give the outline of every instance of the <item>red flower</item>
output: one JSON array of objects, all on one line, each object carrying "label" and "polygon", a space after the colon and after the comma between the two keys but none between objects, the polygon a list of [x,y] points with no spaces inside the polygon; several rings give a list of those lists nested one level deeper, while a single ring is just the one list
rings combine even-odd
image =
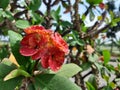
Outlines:
[{"label": "red flower", "polygon": [[59,33],[55,33],[53,34],[52,35],[52,40],[53,44],[59,48],[61,50],[67,54],[69,51],[68,50],[68,46],[65,41],[64,41]]},{"label": "red flower", "polygon": [[23,38],[21,42],[20,53],[25,56],[31,56],[33,60],[37,60],[40,59],[41,61],[42,66],[45,68],[46,68],[50,67],[53,71],[57,71],[61,66],[64,62],[64,57],[67,52],[68,54],[68,46],[67,44],[58,33],[55,33],[49,30],[46,30],[44,27],[35,25],[25,29],[26,36]]},{"label": "red flower", "polygon": [[64,52],[59,50],[57,47],[55,47],[51,48],[49,51],[48,49],[48,53],[47,53],[42,57],[41,58],[41,63],[44,68],[46,68],[50,67],[51,69],[51,70],[55,71],[59,70],[61,66],[64,62],[64,58],[65,54]]},{"label": "red flower", "polygon": [[100,3],[99,6],[102,10],[103,9],[105,8],[105,4],[104,3]]}]

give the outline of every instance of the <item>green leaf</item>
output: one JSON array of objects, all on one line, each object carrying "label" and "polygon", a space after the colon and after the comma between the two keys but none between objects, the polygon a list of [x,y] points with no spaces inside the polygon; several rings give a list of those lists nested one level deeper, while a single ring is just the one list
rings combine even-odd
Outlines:
[{"label": "green leaf", "polygon": [[82,30],[85,34],[87,31],[87,27],[83,24],[81,24]]},{"label": "green leaf", "polygon": [[108,84],[110,77],[106,75],[102,75],[104,79],[104,81],[105,79]]},{"label": "green leaf", "polygon": [[3,63],[0,63],[0,79],[5,77],[8,73],[14,69],[15,69],[15,67],[10,65],[10,66]]},{"label": "green leaf", "polygon": [[4,9],[6,9],[10,1],[11,0],[0,0],[0,7]]},{"label": "green leaf", "polygon": [[118,82],[120,81],[120,78],[116,78],[115,81]]},{"label": "green leaf", "polygon": [[2,81],[4,80],[0,79],[0,90],[15,90],[15,89],[22,81],[23,77],[17,77],[12,79],[11,79],[7,81]]},{"label": "green leaf", "polygon": [[87,2],[93,5],[94,4],[98,4],[102,2],[104,0],[86,0]]},{"label": "green leaf", "polygon": [[[84,41],[83,40],[79,38],[79,36],[78,32],[77,32],[73,30],[72,32],[72,36],[74,41],[73,42],[75,41],[76,43],[77,44],[81,46],[82,46],[84,45]],[[72,42],[71,41],[71,43],[72,43]]]},{"label": "green leaf", "polygon": [[55,74],[59,75],[69,78],[73,76],[82,70],[82,68],[81,68],[77,65],[72,63],[70,64],[66,64],[62,66],[62,68]]},{"label": "green leaf", "polygon": [[100,73],[101,69],[102,71],[103,65],[101,65],[101,63],[96,62],[94,63],[97,68],[99,71]]},{"label": "green leaf", "polygon": [[94,62],[98,60],[99,60],[99,58],[97,54],[90,54],[88,57],[89,61]]},{"label": "green leaf", "polygon": [[90,11],[90,15],[89,18],[90,16],[90,21],[93,21],[95,17],[95,15],[91,9]]},{"label": "green leaf", "polygon": [[25,71],[21,69],[14,69],[16,70],[12,70],[9,74],[5,76],[4,81],[6,81],[13,78],[20,76],[30,77],[31,75]]},{"label": "green leaf", "polygon": [[97,83],[94,75],[93,74],[89,77],[88,82],[91,83],[94,88],[97,89]]},{"label": "green leaf", "polygon": [[36,88],[36,90],[40,90],[38,89],[43,90],[80,90],[82,89],[68,79],[59,75],[51,74],[42,74],[40,75],[35,77],[35,84],[34,84]]},{"label": "green leaf", "polygon": [[8,58],[4,58],[1,63],[5,64],[6,65],[11,66],[11,65],[15,66],[16,69],[16,65],[11,62]]},{"label": "green leaf", "polygon": [[110,13],[111,20],[113,20],[114,19],[114,15],[113,11],[108,12]]},{"label": "green leaf", "polygon": [[89,82],[86,82],[87,89],[90,90],[96,90],[93,85]]},{"label": "green leaf", "polygon": [[2,10],[4,9],[0,9],[0,17],[1,17],[4,11]]},{"label": "green leaf", "polygon": [[[7,81],[4,81],[3,78],[10,72],[15,69],[15,68],[16,67],[11,64],[5,63],[4,60],[1,64],[0,62],[0,90],[14,90],[19,83],[20,85],[20,81],[21,82],[23,78],[22,77],[18,77]],[[9,84],[10,87],[8,87]],[[10,63],[10,62],[9,61],[9,63]]]},{"label": "green leaf", "polygon": [[113,82],[110,82],[109,85],[111,87],[114,89],[116,86],[117,85]]},{"label": "green leaf", "polygon": [[30,3],[29,8],[34,11],[38,10],[41,5],[41,0],[30,0]]},{"label": "green leaf", "polygon": [[39,24],[43,22],[44,21],[44,17],[43,17],[36,13],[32,11],[30,14],[31,14],[32,20],[32,24],[34,25],[35,24]]},{"label": "green leaf", "polygon": [[119,25],[116,23],[120,22],[120,18],[114,18],[116,19],[112,19],[111,24],[112,27],[115,26]]},{"label": "green leaf", "polygon": [[77,45],[77,41],[76,41],[72,39],[73,40],[69,40],[68,43],[72,46],[73,46]]},{"label": "green leaf", "polygon": [[20,20],[16,21],[16,25],[15,23],[16,27],[17,27],[21,29],[24,29],[30,26],[29,22],[25,20]]},{"label": "green leaf", "polygon": [[89,69],[90,68],[91,68],[92,63],[90,62],[86,62],[88,63],[83,63],[81,66],[83,70],[84,71]]},{"label": "green leaf", "polygon": [[34,81],[33,83],[29,83],[28,88],[28,90],[36,90],[34,84],[33,85]]},{"label": "green leaf", "polygon": [[102,52],[104,59],[104,64],[107,64],[109,61],[111,56],[109,51],[107,50],[103,50]]},{"label": "green leaf", "polygon": [[71,26],[72,24],[70,22],[66,21],[61,21],[60,25],[62,25],[62,27],[66,28]]},{"label": "green leaf", "polygon": [[4,58],[6,58],[7,57],[9,53],[7,48],[5,47],[7,46],[1,45],[0,46],[0,61]]},{"label": "green leaf", "polygon": [[60,18],[60,13],[61,7],[59,6],[57,10],[52,10],[51,12],[51,16],[52,16],[54,20],[58,21]]},{"label": "green leaf", "polygon": [[13,13],[9,11],[5,11],[1,14],[3,14],[3,17],[7,18],[12,21],[13,19],[14,21],[14,18],[12,14]]},{"label": "green leaf", "polygon": [[4,12],[1,8],[0,11],[0,22],[4,21],[3,12],[4,14]]},{"label": "green leaf", "polygon": [[102,90],[113,90],[111,86],[107,86]]},{"label": "green leaf", "polygon": [[9,30],[8,32],[10,39],[10,47],[11,45],[12,52],[16,59],[19,65],[21,65],[25,66],[27,63],[28,61],[29,63],[29,57],[25,57],[20,54],[19,52],[20,44],[21,39],[22,41],[22,36],[19,34],[13,31]]}]

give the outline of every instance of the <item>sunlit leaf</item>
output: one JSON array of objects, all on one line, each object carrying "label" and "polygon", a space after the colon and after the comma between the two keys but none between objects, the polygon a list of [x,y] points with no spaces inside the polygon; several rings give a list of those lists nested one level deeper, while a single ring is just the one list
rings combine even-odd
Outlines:
[{"label": "sunlit leaf", "polygon": [[38,89],[43,90],[80,90],[82,89],[68,79],[59,75],[51,74],[42,74],[35,77],[35,83],[34,83],[36,90],[40,90]]},{"label": "sunlit leaf", "polygon": [[25,66],[28,61],[29,63],[29,57],[25,57],[20,54],[19,52],[20,44],[21,39],[22,41],[22,36],[19,34],[13,31],[8,31],[8,32],[10,39],[10,44],[12,51],[13,54],[19,65],[24,65]]},{"label": "sunlit leaf", "polygon": [[60,6],[56,9],[58,10],[52,10],[51,12],[51,16],[52,16],[54,20],[58,21],[60,18],[60,13],[61,7]]},{"label": "sunlit leaf", "polygon": [[17,21],[16,22],[16,27],[21,28],[19,29],[24,29],[30,26],[29,22],[25,20],[19,20]]},{"label": "sunlit leaf", "polygon": [[94,62],[98,60],[99,60],[99,58],[97,54],[90,54],[88,58],[90,60],[88,61]]},{"label": "sunlit leaf", "polygon": [[96,90],[92,84],[88,82],[86,82],[87,89],[90,90]]},{"label": "sunlit leaf", "polygon": [[[9,73],[16,68],[14,65],[13,66],[9,60],[2,60],[4,61],[0,63],[0,90],[13,90],[17,87],[16,86],[20,84],[23,78],[22,77],[18,77],[7,81],[4,81],[3,78]],[[9,84],[10,87],[8,87]]]},{"label": "sunlit leaf", "polygon": [[82,68],[81,68],[75,64],[71,63],[72,64],[66,64],[62,66],[62,68],[55,74],[59,75],[69,78],[73,76],[82,70]]},{"label": "sunlit leaf", "polygon": [[102,53],[104,57],[104,64],[107,64],[109,61],[111,57],[110,52],[107,50],[103,50]]},{"label": "sunlit leaf", "polygon": [[116,86],[116,84],[112,82],[110,82],[109,86],[112,86],[110,87],[115,88]]},{"label": "sunlit leaf", "polygon": [[88,80],[89,82],[90,83],[91,83],[94,88],[97,89],[97,84],[96,79],[94,75],[91,75]]},{"label": "sunlit leaf", "polygon": [[93,5],[94,4],[98,4],[102,2],[104,0],[86,0],[87,2]]},{"label": "sunlit leaf", "polygon": [[30,74],[25,71],[21,69],[14,69],[16,70],[12,70],[9,74],[4,77],[4,81],[6,81],[13,78],[20,76],[30,77]]}]

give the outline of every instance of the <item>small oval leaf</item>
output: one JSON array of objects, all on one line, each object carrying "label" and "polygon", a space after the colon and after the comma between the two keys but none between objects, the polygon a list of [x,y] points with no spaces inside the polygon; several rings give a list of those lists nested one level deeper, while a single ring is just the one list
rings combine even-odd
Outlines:
[{"label": "small oval leaf", "polygon": [[16,21],[16,25],[15,23],[16,27],[17,27],[21,29],[24,29],[30,26],[29,22],[25,20],[20,20]]},{"label": "small oval leaf", "polygon": [[66,64],[61,67],[61,69],[55,74],[69,78],[73,76],[79,72],[82,71],[82,67],[81,69],[78,65],[72,63],[70,64]]},{"label": "small oval leaf", "polygon": [[6,81],[13,78],[20,76],[30,77],[31,75],[25,71],[21,69],[16,69],[12,71],[7,75],[5,76],[4,81]]}]

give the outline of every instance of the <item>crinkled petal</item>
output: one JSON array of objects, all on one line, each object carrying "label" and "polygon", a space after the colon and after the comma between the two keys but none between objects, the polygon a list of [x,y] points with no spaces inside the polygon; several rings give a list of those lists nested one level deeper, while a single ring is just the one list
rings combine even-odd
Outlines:
[{"label": "crinkled petal", "polygon": [[69,52],[68,49],[68,45],[65,41],[64,39],[63,41],[63,39],[59,33],[54,33],[52,36],[52,41],[55,46],[59,48],[64,52],[67,54]]},{"label": "crinkled petal", "polygon": [[58,71],[61,67],[64,62],[64,57],[54,57],[53,59],[52,55],[49,59],[49,68],[50,66],[51,70],[56,71]]},{"label": "crinkled petal", "polygon": [[20,53],[24,56],[31,56],[38,52],[39,51],[31,48],[29,48],[25,46],[24,46],[20,48]]},{"label": "crinkled petal", "polygon": [[23,46],[23,45],[34,46],[38,43],[36,42],[41,40],[39,39],[41,38],[38,33],[31,33],[33,34],[29,34],[25,36],[22,40],[20,44]]},{"label": "crinkled petal", "polygon": [[49,66],[48,59],[49,61],[50,56],[44,56],[42,57],[41,58],[41,64],[43,68],[48,68]]},{"label": "crinkled petal", "polygon": [[[20,44],[21,44],[20,51],[21,54],[25,56],[30,56],[35,54],[36,53],[37,53],[39,46],[38,44],[39,42],[38,36],[37,37],[36,39],[36,35],[37,35],[39,34],[35,33],[31,33],[33,34],[26,35],[22,40]],[[38,41],[38,42],[37,43],[37,41]]]},{"label": "crinkled petal", "polygon": [[42,26],[36,25],[32,26],[29,27],[24,30],[26,34],[27,33],[28,34],[41,31],[41,30],[45,30],[46,29]]},{"label": "crinkled petal", "polygon": [[47,51],[47,48],[42,47],[44,48],[41,47],[37,53],[32,56],[33,61],[34,60],[37,60],[44,56]]},{"label": "crinkled petal", "polygon": [[49,66],[51,69],[51,70],[55,71],[59,70],[63,63],[64,63],[64,59],[65,53],[64,52],[59,50],[60,49],[56,50],[58,49],[54,49],[54,52],[51,52],[51,57],[49,59]]}]

